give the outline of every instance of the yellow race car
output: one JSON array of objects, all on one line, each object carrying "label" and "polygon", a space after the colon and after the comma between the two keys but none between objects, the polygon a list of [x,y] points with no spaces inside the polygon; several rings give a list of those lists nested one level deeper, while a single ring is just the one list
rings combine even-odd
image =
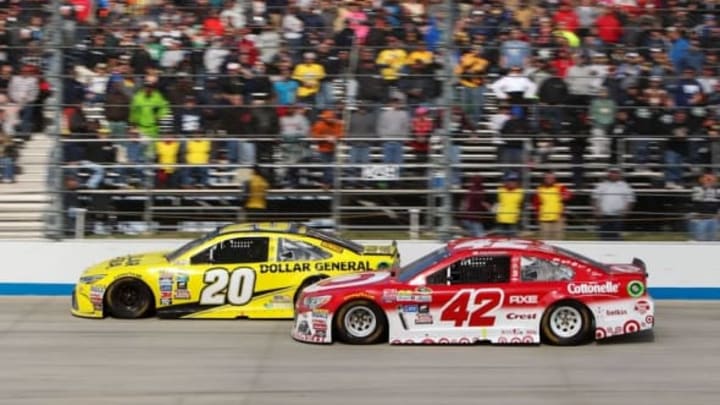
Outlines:
[{"label": "yellow race car", "polygon": [[107,316],[119,318],[137,318],[155,315],[162,318],[211,318],[216,319],[253,318],[293,318],[295,300],[304,288],[324,278],[338,275],[398,267],[400,259],[396,244],[367,246],[333,236],[298,223],[259,223],[229,225],[217,229],[170,252],[155,252],[117,257],[90,267],[81,276],[72,293],[72,314],[79,317],[100,318]]}]

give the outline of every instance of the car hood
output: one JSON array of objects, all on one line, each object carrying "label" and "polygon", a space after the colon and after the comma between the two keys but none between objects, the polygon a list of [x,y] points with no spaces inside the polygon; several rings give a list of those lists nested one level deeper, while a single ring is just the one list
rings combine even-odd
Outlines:
[{"label": "car hood", "polygon": [[303,293],[326,293],[335,292],[341,290],[354,290],[371,288],[381,284],[385,284],[392,279],[392,273],[389,271],[376,271],[372,272],[365,272],[333,277],[322,280],[304,289]]},{"label": "car hood", "polygon": [[156,252],[148,252],[136,254],[131,254],[115,257],[105,261],[98,263],[87,270],[84,275],[89,275],[120,271],[131,271],[137,268],[145,268],[157,266],[166,265],[168,262],[165,256],[166,251],[158,251]]}]

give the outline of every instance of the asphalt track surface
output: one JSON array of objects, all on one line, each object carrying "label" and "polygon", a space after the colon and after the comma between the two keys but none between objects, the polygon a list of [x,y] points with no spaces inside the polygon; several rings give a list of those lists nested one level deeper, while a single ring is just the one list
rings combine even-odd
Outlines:
[{"label": "asphalt track surface", "polygon": [[577,347],[525,346],[352,346],[344,345],[318,346],[294,342],[289,336],[290,321],[141,320],[137,321],[76,319],[69,314],[69,298],[20,298],[0,297],[0,404],[124,404],[334,404],[571,404],[720,404],[720,302],[658,302],[655,332]]}]

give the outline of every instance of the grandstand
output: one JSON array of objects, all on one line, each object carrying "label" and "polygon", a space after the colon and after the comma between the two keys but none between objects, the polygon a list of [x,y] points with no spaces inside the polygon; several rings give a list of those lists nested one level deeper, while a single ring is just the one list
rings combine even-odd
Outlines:
[{"label": "grandstand", "polygon": [[[533,234],[539,228],[530,198],[549,169],[574,192],[565,209],[567,230],[593,233],[598,225],[589,196],[611,167],[620,167],[637,200],[625,221],[625,231],[687,235],[688,215],[694,211],[692,192],[701,173],[719,170],[717,51],[714,47],[716,10],[701,2],[687,1],[684,7],[664,2],[438,1],[354,1],[335,4],[324,1],[216,1],[200,4],[178,1],[76,2],[33,1],[14,4],[4,13],[17,16],[17,37],[9,38],[7,62],[17,73],[25,66],[37,66],[53,91],[34,99],[48,118],[26,137],[21,127],[9,128],[19,149],[17,183],[0,185],[0,236],[21,235],[61,238],[92,234],[195,232],[244,219],[245,181],[256,162],[269,180],[267,219],[309,221],[341,231],[407,232],[412,227],[430,236],[462,233],[456,220],[474,177],[482,176],[488,199],[493,202],[507,172],[518,172],[527,197],[520,228]],[[389,135],[373,130],[351,135],[358,107],[381,113],[395,95],[413,120],[420,106],[428,110],[426,127],[408,122],[408,133]],[[335,112],[343,127],[342,137],[329,145],[315,127],[327,109]],[[306,128],[295,131],[296,121],[283,119],[293,107],[305,112]],[[170,138],[183,146],[171,156],[161,155],[156,146]],[[369,162],[356,163],[352,145],[368,144]],[[389,158],[387,142],[401,141],[402,164]],[[477,213],[492,227],[494,212]],[[254,157],[246,158],[248,144],[254,144]],[[46,51],[46,59],[37,59],[38,49]],[[326,76],[317,83],[314,76],[320,71]],[[620,112],[631,118],[620,122]]]}]

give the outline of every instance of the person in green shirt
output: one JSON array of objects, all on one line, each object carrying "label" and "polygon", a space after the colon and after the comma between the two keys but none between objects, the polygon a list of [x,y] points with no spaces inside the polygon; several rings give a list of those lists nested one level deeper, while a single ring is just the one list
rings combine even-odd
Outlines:
[{"label": "person in green shirt", "polygon": [[134,94],[131,102],[130,111],[130,123],[136,126],[141,135],[153,138],[157,138],[159,134],[159,123],[161,118],[171,114],[170,106],[168,101],[156,87],[156,81],[146,80],[143,88]]}]

